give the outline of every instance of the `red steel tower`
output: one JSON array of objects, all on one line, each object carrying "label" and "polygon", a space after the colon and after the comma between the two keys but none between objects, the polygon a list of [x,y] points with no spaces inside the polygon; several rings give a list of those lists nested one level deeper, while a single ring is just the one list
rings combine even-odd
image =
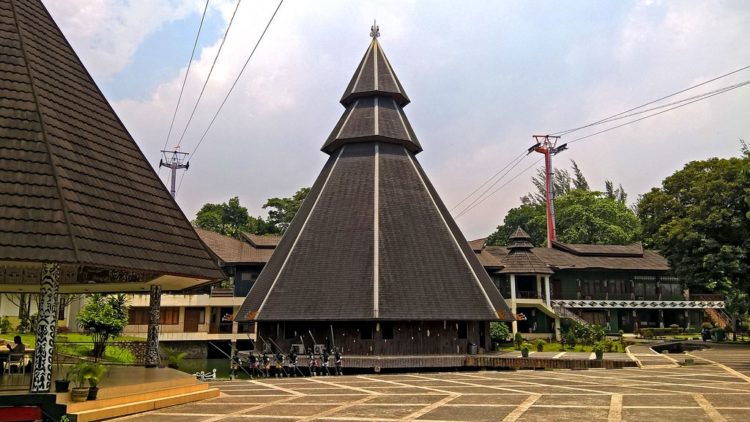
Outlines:
[{"label": "red steel tower", "polygon": [[552,156],[568,148],[566,143],[556,147],[556,145],[561,136],[541,135],[532,135],[537,144],[528,149],[529,153],[536,152],[544,154],[545,164],[545,194],[547,225],[547,246],[551,249],[552,243],[556,238],[555,214],[554,207],[554,188],[552,164]]}]

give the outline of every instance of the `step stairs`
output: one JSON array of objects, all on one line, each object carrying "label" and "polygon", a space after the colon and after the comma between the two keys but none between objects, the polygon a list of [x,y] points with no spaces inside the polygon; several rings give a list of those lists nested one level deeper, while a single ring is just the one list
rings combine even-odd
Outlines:
[{"label": "step stairs", "polygon": [[66,406],[66,412],[72,421],[81,422],[96,421],[129,415],[207,399],[215,398],[220,395],[219,389],[211,386],[207,383],[199,381],[187,374],[181,374],[186,376],[164,379],[152,379],[145,382],[125,383],[100,388],[97,399],[78,403],[70,402],[70,393],[57,393],[57,403]]},{"label": "step stairs", "polygon": [[704,310],[706,314],[714,325],[715,327],[719,328],[726,329],[726,327],[731,325],[731,321],[728,315],[722,311],[717,309],[711,308],[705,308]]}]

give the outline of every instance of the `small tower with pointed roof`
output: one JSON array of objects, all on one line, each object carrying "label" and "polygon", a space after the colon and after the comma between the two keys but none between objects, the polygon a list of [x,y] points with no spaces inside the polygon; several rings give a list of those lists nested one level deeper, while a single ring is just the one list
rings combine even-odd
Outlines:
[{"label": "small tower with pointed roof", "polygon": [[[497,273],[507,275],[510,285],[510,292],[511,312],[517,316],[518,300],[523,299],[527,301],[539,300],[540,310],[553,314],[550,297],[550,284],[549,276],[554,273],[541,259],[534,254],[530,235],[519,226],[516,231],[510,236],[510,241],[507,247],[508,254],[502,259],[503,268]],[[523,290],[519,290],[519,283],[528,283],[530,278],[534,283],[530,286],[523,286]],[[518,322],[513,320],[512,327],[513,335],[518,331]]]},{"label": "small tower with pointed roof", "polygon": [[489,348],[489,321],[511,320],[510,310],[464,238],[415,157],[422,149],[402,108],[410,102],[378,40],[379,28],[373,24],[370,44],[341,99],[345,111],[321,149],[330,157],[283,238],[240,309],[238,320],[257,321],[260,338],[271,337],[283,349],[303,340],[309,348],[313,336],[318,343],[326,340],[350,355],[379,355],[466,353],[469,343]]}]

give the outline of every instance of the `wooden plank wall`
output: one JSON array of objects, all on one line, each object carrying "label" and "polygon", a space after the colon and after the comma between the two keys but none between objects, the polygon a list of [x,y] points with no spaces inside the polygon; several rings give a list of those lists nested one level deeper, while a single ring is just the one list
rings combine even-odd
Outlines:
[{"label": "wooden plank wall", "polygon": [[[259,336],[273,341],[285,352],[290,349],[291,344],[301,344],[300,335],[306,347],[313,346],[312,336],[318,344],[333,345],[345,355],[373,356],[384,355],[424,355],[447,354],[467,354],[469,342],[485,348],[489,345],[489,322],[427,321],[406,321],[384,322],[379,325],[373,322],[290,322],[262,322],[258,324]],[[383,339],[383,329],[385,324],[393,324],[393,339]],[[459,338],[459,324],[466,324],[466,338]],[[367,339],[361,334],[366,331],[371,331],[371,338]],[[333,342],[330,341],[332,328],[335,337]],[[261,341],[257,348],[264,347]],[[480,340],[484,340],[484,345],[480,344]],[[485,332],[480,336],[480,330]]]}]

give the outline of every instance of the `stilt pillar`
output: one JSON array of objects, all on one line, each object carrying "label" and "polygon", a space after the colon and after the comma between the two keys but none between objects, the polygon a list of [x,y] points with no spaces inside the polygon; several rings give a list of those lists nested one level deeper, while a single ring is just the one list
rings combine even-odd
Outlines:
[{"label": "stilt pillar", "polygon": [[43,264],[41,274],[41,281],[39,297],[38,320],[36,329],[35,352],[33,361],[32,378],[30,390],[33,393],[44,393],[49,392],[51,388],[54,347],[57,326],[58,306],[58,296],[60,269],[59,264]]},{"label": "stilt pillar", "polygon": [[513,319],[511,325],[513,337],[518,331],[518,325],[516,319],[517,308],[516,305],[516,288],[515,275],[510,273],[509,278],[510,282],[511,300],[511,311]]},{"label": "stilt pillar", "polygon": [[159,347],[158,343],[160,316],[160,308],[161,286],[156,285],[152,285],[150,291],[149,314],[149,318],[147,340],[147,347],[145,359],[145,367],[150,368],[157,367],[159,364]]},{"label": "stilt pillar", "polygon": [[551,300],[550,281],[550,277],[551,276],[548,275],[544,276],[545,292],[545,300],[547,307],[551,308]]}]

